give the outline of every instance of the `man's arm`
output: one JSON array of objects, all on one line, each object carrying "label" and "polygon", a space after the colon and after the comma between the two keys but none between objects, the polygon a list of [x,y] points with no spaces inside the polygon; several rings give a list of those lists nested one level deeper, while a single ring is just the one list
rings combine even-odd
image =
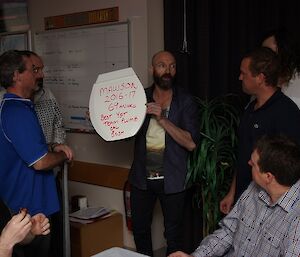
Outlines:
[{"label": "man's arm", "polygon": [[39,160],[33,164],[33,168],[37,170],[46,170],[51,169],[57,166],[66,160],[71,161],[73,160],[73,151],[66,145],[61,144],[57,144],[53,149],[53,152],[49,152],[43,157]]},{"label": "man's arm", "polygon": [[178,252],[175,252],[169,255],[168,257],[194,257],[192,256],[180,251],[176,251]]},{"label": "man's arm", "polygon": [[226,196],[221,200],[220,205],[220,211],[224,214],[228,214],[230,211],[234,202],[234,200],[236,189],[236,173],[235,173],[232,180],[230,188]]},{"label": "man's arm", "polygon": [[[284,249],[282,249],[284,253],[284,255],[282,256],[289,257],[298,256],[300,257],[300,216],[298,216],[292,221],[290,225],[290,229],[288,232],[287,237],[284,238],[283,245]],[[300,214],[298,211],[299,215],[300,215]]]},{"label": "man's arm", "polygon": [[182,129],[174,125],[171,121],[166,118],[161,118],[158,122],[165,130],[177,143],[185,148],[189,151],[193,151],[195,149],[196,145],[192,138],[191,134],[189,132]]},{"label": "man's arm", "polygon": [[220,228],[222,229],[217,230],[212,234],[208,236],[203,240],[199,246],[191,255],[194,257],[217,256],[222,256],[231,248],[233,241],[233,232],[224,228]]},{"label": "man's arm", "polygon": [[219,224],[220,228],[216,230],[213,234],[206,236],[199,246],[191,255],[194,257],[217,256],[223,256],[233,245],[233,241],[239,222],[239,217],[241,208],[239,207],[241,203],[238,201],[230,212],[226,217],[221,220]]},{"label": "man's arm", "polygon": [[147,113],[154,115],[157,121],[164,129],[179,145],[183,147],[189,151],[193,151],[196,147],[196,143],[193,138],[196,137],[196,134],[199,134],[198,121],[197,123],[198,118],[197,114],[198,114],[196,105],[192,102],[188,105],[186,105],[186,109],[184,111],[184,117],[182,117],[183,123],[187,128],[181,128],[177,126],[173,123],[166,117],[162,114],[164,113],[161,107],[158,103],[152,102],[147,104]]}]

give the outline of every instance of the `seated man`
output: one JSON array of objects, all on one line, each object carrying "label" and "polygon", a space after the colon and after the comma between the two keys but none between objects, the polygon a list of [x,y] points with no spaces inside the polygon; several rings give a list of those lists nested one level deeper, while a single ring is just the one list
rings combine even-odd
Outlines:
[{"label": "seated man", "polygon": [[[264,136],[259,139],[254,147],[249,164],[252,169],[252,175],[253,181],[239,199],[231,211],[220,223],[220,228],[203,240],[198,248],[190,255],[195,257],[208,256],[236,256],[240,257],[257,256],[263,257],[290,256],[300,256],[300,146],[284,136]],[[182,252],[175,252],[168,257],[184,257],[191,256]]]}]

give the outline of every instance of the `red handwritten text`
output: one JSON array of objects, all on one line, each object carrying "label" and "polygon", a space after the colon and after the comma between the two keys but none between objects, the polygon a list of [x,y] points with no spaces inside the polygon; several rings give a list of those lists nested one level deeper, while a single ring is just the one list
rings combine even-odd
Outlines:
[{"label": "red handwritten text", "polygon": [[136,108],[136,104],[132,103],[125,104],[121,104],[118,102],[114,103],[109,104],[108,109],[111,112],[115,110],[122,109],[134,109]]},{"label": "red handwritten text", "polygon": [[113,85],[106,87],[104,87],[100,88],[100,96],[110,94],[114,92],[122,91],[130,89],[137,89],[137,85],[133,82],[129,82],[127,83],[123,83],[119,85]]}]

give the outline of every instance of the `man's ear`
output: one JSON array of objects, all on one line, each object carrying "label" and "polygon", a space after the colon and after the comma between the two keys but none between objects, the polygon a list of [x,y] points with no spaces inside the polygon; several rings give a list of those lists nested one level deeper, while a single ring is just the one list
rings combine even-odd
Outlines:
[{"label": "man's ear", "polygon": [[269,184],[274,181],[275,177],[271,172],[265,172],[266,183],[267,182]]},{"label": "man's ear", "polygon": [[263,84],[265,84],[265,75],[263,73],[259,73],[257,76],[258,81],[260,85]]},{"label": "man's ear", "polygon": [[14,84],[20,79],[20,75],[19,71],[15,70],[17,71],[14,71],[13,80]]},{"label": "man's ear", "polygon": [[150,66],[148,69],[150,75],[153,75],[154,70],[153,66]]}]

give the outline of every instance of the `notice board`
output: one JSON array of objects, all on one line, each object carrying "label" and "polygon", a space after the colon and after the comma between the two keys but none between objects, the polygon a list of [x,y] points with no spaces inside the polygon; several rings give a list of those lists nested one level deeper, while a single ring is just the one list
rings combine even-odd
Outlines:
[{"label": "notice board", "polygon": [[4,53],[5,51],[14,49],[19,50],[25,50],[30,49],[29,40],[30,36],[30,32],[29,31],[27,32],[13,33],[7,34],[0,34],[0,54]]},{"label": "notice board", "polygon": [[129,67],[129,24],[126,22],[107,25],[70,29],[46,31],[34,34],[34,46],[35,52],[41,56],[44,62],[44,83],[45,87],[49,87],[57,99],[62,111],[65,126],[67,131],[84,132],[90,132],[94,131],[90,121],[88,112],[90,95],[93,85],[96,81],[99,74],[121,69]]}]

